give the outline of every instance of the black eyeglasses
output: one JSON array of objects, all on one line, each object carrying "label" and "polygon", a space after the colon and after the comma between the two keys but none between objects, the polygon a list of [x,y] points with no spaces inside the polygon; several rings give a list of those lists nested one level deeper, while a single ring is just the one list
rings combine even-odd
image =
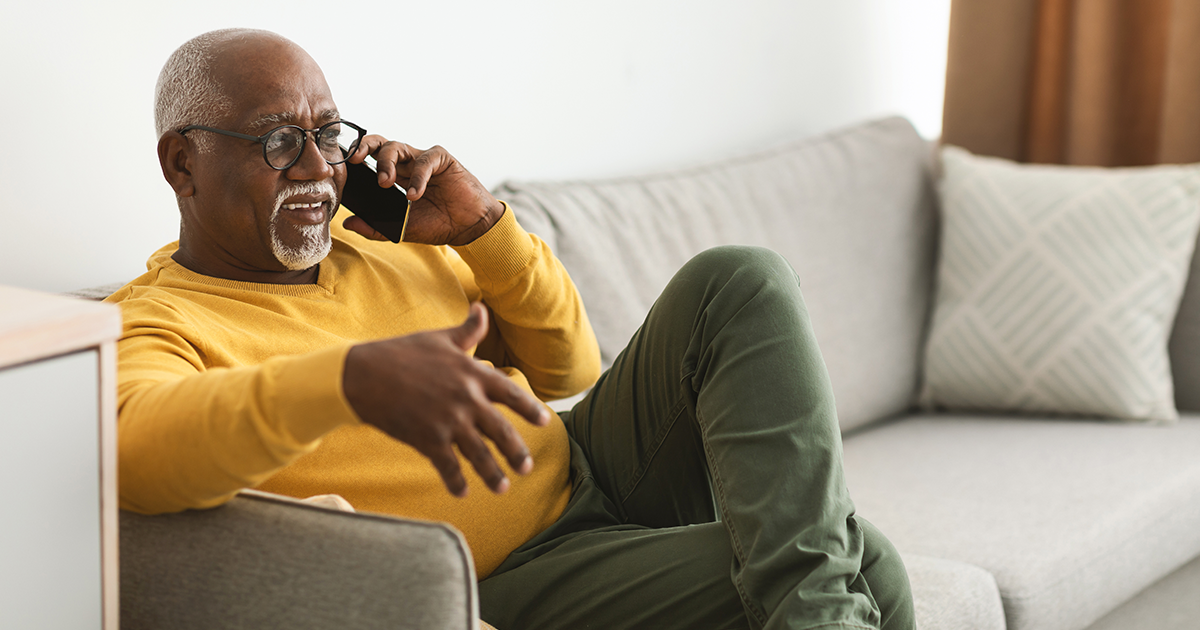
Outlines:
[{"label": "black eyeglasses", "polygon": [[220,134],[260,143],[263,147],[263,156],[268,165],[275,170],[286,170],[296,163],[302,154],[308,138],[308,134],[312,132],[317,147],[322,156],[329,165],[343,164],[358,147],[367,130],[347,121],[337,120],[325,124],[315,129],[305,129],[296,125],[286,125],[275,128],[260,136],[256,136],[200,125],[190,125],[181,129],[178,133],[183,134],[196,129]]}]

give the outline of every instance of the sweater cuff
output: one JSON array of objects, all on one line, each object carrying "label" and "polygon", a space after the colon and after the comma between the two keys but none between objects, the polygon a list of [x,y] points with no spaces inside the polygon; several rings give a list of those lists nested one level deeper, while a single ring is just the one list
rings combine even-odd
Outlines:
[{"label": "sweater cuff", "polygon": [[271,372],[272,388],[275,392],[279,417],[285,419],[293,438],[301,443],[313,442],[335,428],[345,424],[356,424],[361,422],[346,398],[342,385],[345,360],[351,345],[340,345],[301,356],[291,357],[279,362]]},{"label": "sweater cuff", "polygon": [[503,215],[487,232],[471,243],[454,248],[475,274],[477,279],[481,277],[493,282],[513,277],[526,269],[537,251],[528,233],[519,224],[507,202],[501,201],[505,209]]}]

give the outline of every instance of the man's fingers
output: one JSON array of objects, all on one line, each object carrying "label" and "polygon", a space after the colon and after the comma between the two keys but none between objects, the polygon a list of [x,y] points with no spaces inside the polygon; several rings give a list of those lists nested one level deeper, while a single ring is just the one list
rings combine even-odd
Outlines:
[{"label": "man's fingers", "polygon": [[367,156],[376,151],[388,140],[376,134],[371,134],[364,137],[354,152],[349,155],[347,161],[355,164],[363,162]]},{"label": "man's fingers", "polygon": [[424,195],[427,185],[434,173],[443,171],[451,160],[449,154],[440,146],[435,146],[419,154],[412,160],[411,169],[409,173],[409,186],[407,190],[407,196],[410,201],[416,201]]},{"label": "man's fingers", "polygon": [[364,137],[355,151],[348,157],[348,161],[354,163],[360,163],[364,161],[368,155],[376,156],[377,162],[379,159],[378,154],[382,148],[389,144],[394,144],[386,138],[377,134],[369,134]]},{"label": "man's fingers", "polygon": [[451,341],[461,349],[465,351],[478,345],[487,334],[488,326],[488,317],[486,309],[481,303],[477,302],[472,304],[467,318],[463,324],[448,330]]},{"label": "man's fingers", "polygon": [[544,405],[533,396],[519,387],[510,379],[497,371],[494,378],[485,380],[485,392],[491,400],[505,405],[521,416],[527,421],[537,426],[545,426],[550,420],[550,413]]},{"label": "man's fingers", "polygon": [[375,157],[378,176],[378,184],[382,187],[389,187],[396,183],[398,177],[403,176],[404,165],[412,161],[420,152],[405,143],[387,140],[381,136],[375,135],[368,135],[364,139],[359,148],[355,153],[355,157],[361,155],[364,160],[367,154]]},{"label": "man's fingers", "polygon": [[527,474],[532,470],[533,462],[528,450],[520,436],[509,421],[492,406],[488,405],[484,414],[478,420],[479,429],[494,443],[506,459],[510,467],[519,474]]},{"label": "man's fingers", "polygon": [[426,453],[434,466],[438,471],[450,493],[458,497],[464,497],[467,493],[467,485],[462,473],[458,459],[449,445],[445,445],[430,453]]},{"label": "man's fingers", "polygon": [[[493,492],[502,493],[508,489],[509,483],[506,476],[494,459],[492,453],[476,431],[474,425],[466,424],[456,437],[456,443],[460,451],[467,459],[478,474]],[[488,410],[493,411],[490,406],[486,406]]]}]

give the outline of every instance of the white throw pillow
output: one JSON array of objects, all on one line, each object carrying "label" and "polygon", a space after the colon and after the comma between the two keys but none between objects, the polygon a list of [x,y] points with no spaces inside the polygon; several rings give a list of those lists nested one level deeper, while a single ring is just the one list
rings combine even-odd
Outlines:
[{"label": "white throw pillow", "polygon": [[925,406],[954,409],[1046,412],[1160,421],[1177,420],[1167,343],[1190,265],[1200,220],[1200,165],[1108,169],[1024,164],[973,155],[954,146],[942,149],[943,173],[940,185],[942,228],[934,316],[927,346],[922,397]]}]

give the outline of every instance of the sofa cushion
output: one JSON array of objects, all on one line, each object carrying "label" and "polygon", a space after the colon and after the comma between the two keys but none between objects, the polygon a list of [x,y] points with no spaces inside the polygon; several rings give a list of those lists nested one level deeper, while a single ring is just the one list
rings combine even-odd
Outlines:
[{"label": "sofa cushion", "polygon": [[846,438],[845,459],[847,481],[860,513],[881,529],[904,555],[917,554],[960,561],[984,568],[994,575],[1002,596],[1009,630],[1080,630],[1149,585],[1200,554],[1200,503],[1200,415],[1184,414],[1178,424],[1168,426],[956,415],[914,415]]},{"label": "sofa cushion", "polygon": [[994,577],[985,570],[965,563],[915,554],[902,554],[912,589],[917,627],[923,630],[1006,630],[1002,601]]},{"label": "sofa cushion", "polygon": [[1171,422],[1177,418],[1167,344],[1192,257],[1200,215],[1200,166],[1163,166],[1113,169],[1022,164],[974,155],[953,146],[942,150],[944,173],[940,186],[943,223],[934,315],[926,358],[924,401],[953,409],[1072,413]]},{"label": "sofa cushion", "polygon": [[120,515],[120,626],[126,630],[287,628],[291,629],[362,628],[465,630],[477,627],[478,604],[473,561],[462,535],[446,524],[331,510],[256,491],[246,491],[221,507],[148,517],[123,510]]},{"label": "sofa cushion", "polygon": [[510,203],[523,227],[541,236],[557,254],[577,284],[598,337],[605,366],[622,350],[674,272],[699,251],[721,244],[761,245],[779,251],[799,273],[806,301],[831,377],[844,430],[906,409],[914,399],[931,286],[935,220],[930,147],[905,119],[891,118],[780,146],[760,153],[688,170],[619,179],[557,183],[504,183],[494,193]]},{"label": "sofa cushion", "polygon": [[1200,557],[1140,593],[1087,628],[1087,630],[1126,630],[1140,628],[1159,630],[1195,630],[1200,619],[1200,575]]}]

